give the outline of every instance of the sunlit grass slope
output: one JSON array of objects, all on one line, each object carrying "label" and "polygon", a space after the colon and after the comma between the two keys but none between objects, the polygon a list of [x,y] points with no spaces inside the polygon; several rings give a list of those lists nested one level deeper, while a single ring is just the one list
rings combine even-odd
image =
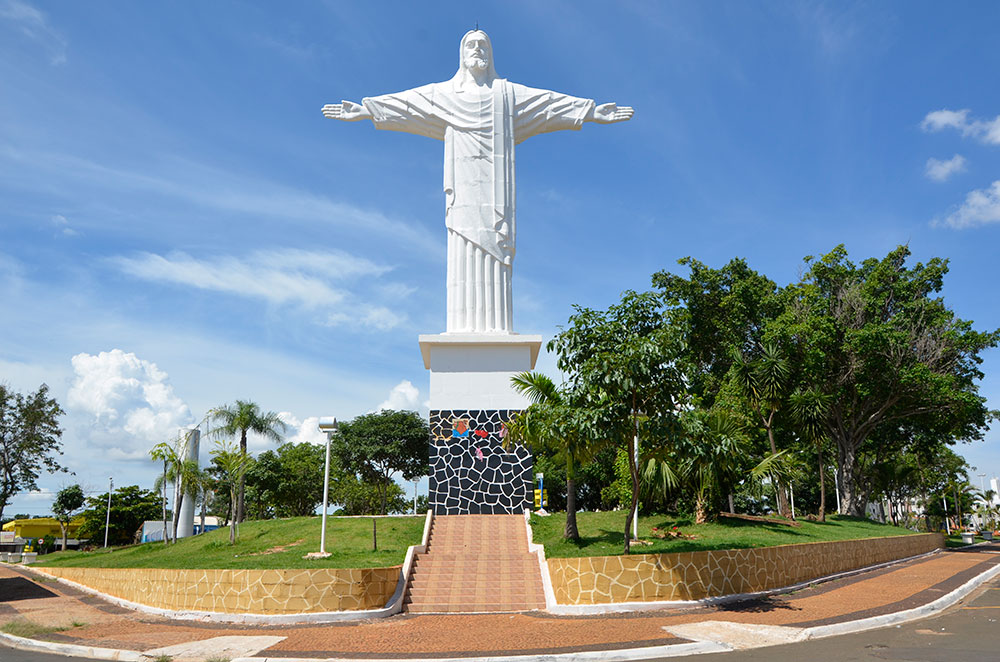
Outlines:
[{"label": "sunlit grass slope", "polygon": [[[825,523],[801,521],[801,527],[791,527],[783,524],[719,518],[716,522],[695,525],[692,520],[665,515],[639,516],[638,538],[653,544],[632,546],[632,553],[687,552],[705,550],[761,547],[788,544],[913,534],[909,530],[864,519],[841,516],[828,516]],[[548,517],[531,516],[534,542],[544,544],[547,558],[618,555],[622,553],[625,516],[625,511],[577,513],[580,542],[569,542],[562,538],[565,522],[565,513],[554,513]],[[676,526],[681,533],[695,536],[695,539],[659,539],[653,536],[652,526],[667,532]]]},{"label": "sunlit grass slope", "polygon": [[403,563],[408,545],[420,545],[425,517],[376,517],[378,550],[372,551],[372,518],[328,518],[326,548],[333,555],[324,560],[307,560],[302,558],[305,554],[319,550],[321,523],[320,517],[309,517],[245,522],[239,526],[239,538],[234,546],[229,545],[229,530],[224,528],[181,540],[168,546],[161,542],[93,552],[59,552],[41,557],[37,566],[196,569],[268,569],[333,567],[340,568],[387,567]]}]

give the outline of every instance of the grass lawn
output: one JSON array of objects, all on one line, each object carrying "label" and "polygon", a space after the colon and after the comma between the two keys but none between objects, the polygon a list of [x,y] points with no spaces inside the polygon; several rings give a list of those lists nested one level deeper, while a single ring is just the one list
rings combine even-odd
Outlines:
[{"label": "grass lawn", "polygon": [[38,566],[130,568],[197,569],[243,569],[346,568],[387,567],[403,563],[408,545],[420,545],[425,519],[424,515],[415,517],[399,517],[377,518],[378,551],[372,552],[372,518],[327,518],[326,550],[333,555],[326,559],[308,560],[302,558],[305,554],[319,550],[322,520],[319,516],[246,522],[239,526],[239,536],[235,545],[229,546],[229,528],[222,528],[182,540],[168,546],[160,542],[89,552],[58,552],[39,557]]},{"label": "grass lawn", "polygon": [[[654,515],[639,517],[639,538],[653,544],[647,545],[632,545],[632,553],[656,553],[763,547],[787,544],[877,537],[913,534],[911,530],[846,516],[828,516],[825,523],[800,520],[802,527],[792,527],[781,524],[720,518],[716,521],[696,526],[692,520],[669,515]],[[580,512],[577,516],[580,539],[576,543],[562,539],[565,522],[565,513],[554,513],[548,517],[531,516],[534,542],[544,544],[546,557],[553,558],[618,555],[622,553],[626,511]],[[676,526],[682,533],[693,535],[695,539],[658,539],[652,535],[652,526],[662,530],[669,530]]]}]

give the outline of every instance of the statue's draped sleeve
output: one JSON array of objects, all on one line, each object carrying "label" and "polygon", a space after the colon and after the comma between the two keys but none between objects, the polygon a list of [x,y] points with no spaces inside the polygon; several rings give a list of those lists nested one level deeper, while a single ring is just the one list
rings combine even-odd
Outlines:
[{"label": "statue's draped sleeve", "polygon": [[576,97],[549,90],[533,88],[510,82],[514,98],[514,125],[515,143],[518,144],[530,137],[544,133],[562,130],[579,130],[595,104],[593,100]]},{"label": "statue's draped sleeve", "polygon": [[400,92],[365,98],[361,101],[372,117],[372,121],[377,129],[407,132],[444,141],[447,124],[437,91],[438,85],[431,84]]}]

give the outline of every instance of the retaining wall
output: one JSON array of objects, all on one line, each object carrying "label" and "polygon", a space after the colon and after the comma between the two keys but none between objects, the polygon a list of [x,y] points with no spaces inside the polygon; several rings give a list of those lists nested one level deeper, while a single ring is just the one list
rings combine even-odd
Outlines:
[{"label": "retaining wall", "polygon": [[546,559],[557,604],[577,605],[698,599],[770,590],[794,585],[806,581],[929,552],[944,546],[943,534],[932,533],[857,540],[796,544],[762,548],[659,554],[636,554],[622,556]]},{"label": "retaining wall", "polygon": [[401,565],[387,568],[360,569],[212,570],[120,569],[91,568],[35,567],[38,571],[74,582],[124,600],[162,609],[207,611],[234,614],[290,614],[385,608],[395,591],[400,577]]}]

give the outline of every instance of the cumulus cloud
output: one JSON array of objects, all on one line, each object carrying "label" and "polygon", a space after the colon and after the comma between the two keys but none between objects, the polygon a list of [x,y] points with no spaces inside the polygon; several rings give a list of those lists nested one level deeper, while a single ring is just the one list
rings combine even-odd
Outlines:
[{"label": "cumulus cloud", "polygon": [[969,117],[971,111],[969,109],[955,110],[942,109],[928,113],[921,123],[921,128],[928,132],[935,132],[947,129],[953,129],[958,131],[965,137],[971,137],[987,144],[1000,145],[1000,115],[991,120],[982,120]]},{"label": "cumulus cloud", "polygon": [[966,170],[966,160],[963,156],[956,154],[951,159],[945,160],[940,160],[933,158],[929,158],[925,167],[925,175],[933,181],[942,182],[948,179],[951,175]]},{"label": "cumulus cloud", "polygon": [[1000,180],[996,180],[986,189],[974,190],[967,194],[965,201],[954,211],[942,219],[936,220],[935,225],[945,225],[956,229],[960,229],[1000,222]]},{"label": "cumulus cloud", "polygon": [[94,355],[82,353],[71,357],[74,376],[67,398],[67,406],[89,418],[89,429],[82,431],[89,441],[104,451],[110,459],[146,459],[149,448],[162,441],[168,441],[176,436],[179,428],[189,426],[194,420],[187,405],[175,395],[167,374],[152,363],[120,349],[114,349]]},{"label": "cumulus cloud", "polygon": [[404,410],[416,411],[426,413],[427,403],[421,401],[419,395],[419,390],[408,380],[403,380],[392,388],[387,399],[377,406],[374,411],[380,411],[385,409]]},{"label": "cumulus cloud", "polygon": [[294,249],[257,251],[246,257],[222,256],[200,259],[178,251],[164,256],[145,252],[131,257],[121,256],[109,259],[111,263],[125,273],[145,280],[181,285],[238,296],[260,299],[275,305],[296,305],[309,310],[321,310],[327,313],[320,321],[330,326],[339,325],[361,326],[382,330],[390,329],[400,324],[404,318],[384,307],[368,303],[342,285],[333,286],[332,281],[346,281],[362,277],[374,279],[390,271],[392,267],[377,264],[367,259],[336,251],[316,252]]},{"label": "cumulus cloud", "polygon": [[300,420],[290,412],[279,412],[278,417],[288,426],[288,430],[284,436],[284,441],[297,444],[305,442],[325,445],[326,441],[326,435],[318,428],[319,417],[308,417],[304,420]]}]

